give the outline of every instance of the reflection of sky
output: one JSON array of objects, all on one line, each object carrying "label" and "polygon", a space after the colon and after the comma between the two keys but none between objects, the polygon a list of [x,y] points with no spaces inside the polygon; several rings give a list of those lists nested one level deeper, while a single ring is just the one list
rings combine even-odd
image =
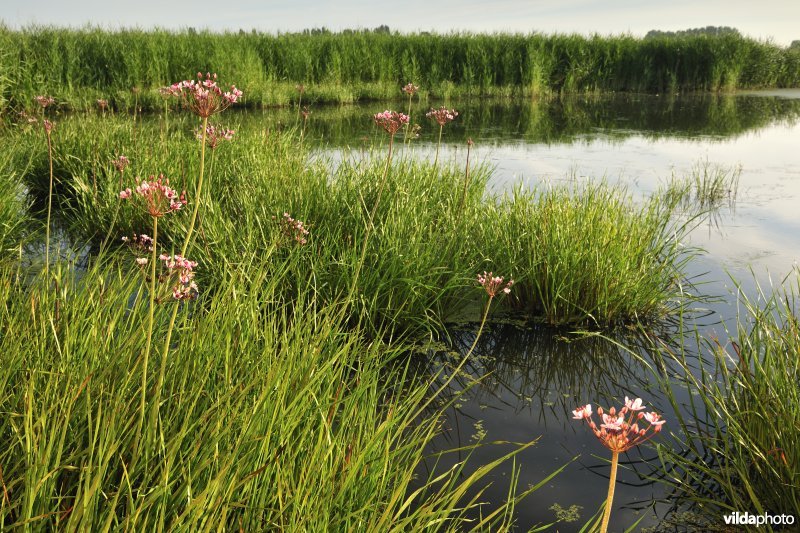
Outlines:
[{"label": "reflection of sky", "polygon": [[512,144],[484,149],[479,146],[475,148],[476,160],[484,160],[496,166],[493,184],[496,189],[507,189],[521,181],[530,186],[540,183],[582,181],[589,179],[601,179],[625,185],[633,194],[650,193],[669,182],[672,176],[679,178],[691,176],[692,170],[703,164],[730,169],[741,166],[738,194],[733,208],[723,207],[713,227],[703,223],[693,234],[692,242],[706,249],[717,265],[718,275],[722,275],[720,267],[743,276],[751,266],[761,280],[769,272],[776,280],[789,273],[800,258],[800,218],[798,208],[800,197],[800,166],[797,140],[800,136],[800,126],[778,124],[728,140],[676,139],[662,138],[654,141],[638,136],[609,141],[597,135],[587,143],[539,145]]}]

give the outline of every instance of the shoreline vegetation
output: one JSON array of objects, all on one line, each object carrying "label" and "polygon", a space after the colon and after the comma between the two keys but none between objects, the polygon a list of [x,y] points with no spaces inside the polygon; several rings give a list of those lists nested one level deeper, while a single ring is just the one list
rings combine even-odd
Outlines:
[{"label": "shoreline vegetation", "polygon": [[[6,106],[31,108],[27,93],[38,95],[36,112],[11,118],[0,133],[8,142],[0,157],[0,504],[0,529],[139,530],[320,530],[412,531],[513,530],[515,507],[565,467],[559,464],[534,484],[523,487],[514,462],[505,499],[486,507],[481,496],[492,471],[535,443],[538,434],[523,442],[477,443],[455,450],[462,458],[453,468],[419,474],[430,442],[442,431],[444,411],[459,398],[440,395],[466,365],[487,320],[509,311],[549,326],[606,332],[658,324],[662,318],[680,316],[682,304],[698,296],[683,268],[700,252],[686,243],[691,226],[718,203],[735,198],[737,174],[702,171],[637,203],[625,189],[601,182],[494,193],[488,187],[492,169],[468,160],[428,161],[413,157],[414,144],[400,144],[409,116],[389,111],[373,115],[375,141],[368,154],[352,154],[338,163],[311,157],[300,126],[272,131],[255,120],[229,130],[223,111],[253,90],[251,105],[268,102],[256,81],[269,85],[260,56],[246,53],[249,43],[282,37],[229,34],[213,49],[211,35],[157,33],[36,29],[2,34],[5,54],[6,69],[2,93]],[[797,462],[797,427],[800,407],[779,405],[796,383],[798,369],[779,358],[783,346],[798,347],[796,305],[775,300],[760,320],[737,331],[739,368],[725,366],[734,350],[722,347],[719,370],[736,378],[721,388],[706,380],[688,383],[708,405],[740,400],[742,408],[770,401],[782,424],[765,426],[732,404],[709,441],[690,442],[703,409],[669,426],[698,454],[718,443],[720,452],[706,464],[658,448],[666,475],[682,474],[671,486],[699,510],[708,509],[709,495],[701,485],[721,467],[729,484],[711,495],[723,499],[713,512],[749,500],[770,513],[798,503],[795,477],[775,489]],[[437,372],[419,371],[425,344],[443,337],[451,313],[483,316],[469,352]],[[169,92],[185,104],[180,112],[156,100],[163,115],[145,120],[115,99],[115,90],[133,99],[212,64],[226,69],[224,90],[214,74],[170,85]],[[511,453],[476,468],[466,466],[471,451],[490,444],[513,445]],[[743,434],[760,427],[751,446],[729,446],[731,421],[738,420]],[[389,85],[394,63],[376,63],[376,83]],[[394,40],[402,35],[341,35],[361,47],[361,39]],[[63,115],[56,106],[73,106],[90,102],[93,112]],[[455,47],[463,36],[415,36]],[[752,457],[774,459],[768,470],[752,472]],[[311,81],[291,94],[314,102]],[[747,500],[739,499],[740,483],[753,480]],[[301,48],[297,57],[329,58]]]},{"label": "shoreline vegetation", "polygon": [[48,93],[64,108],[83,109],[94,107],[96,99],[107,99],[111,110],[159,110],[164,105],[158,89],[191,72],[213,70],[236,82],[246,95],[239,105],[258,107],[352,102],[376,100],[403,100],[399,87],[414,79],[421,100],[463,97],[535,97],[576,93],[624,92],[646,93],[727,92],[744,89],[800,87],[800,51],[730,33],[715,35],[658,35],[650,37],[549,34],[394,33],[387,31],[357,31],[273,34],[254,32],[215,33],[190,29],[179,31],[126,29],[111,31],[98,28],[70,29],[36,26],[15,30],[0,26],[0,108],[28,108],[35,94]]}]

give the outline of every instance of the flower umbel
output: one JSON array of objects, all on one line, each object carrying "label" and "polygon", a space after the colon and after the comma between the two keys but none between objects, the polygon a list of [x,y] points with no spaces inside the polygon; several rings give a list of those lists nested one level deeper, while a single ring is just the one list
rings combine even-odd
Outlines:
[{"label": "flower umbel", "polygon": [[171,287],[172,297],[177,300],[186,300],[195,298],[198,293],[198,289],[197,284],[193,281],[194,275],[194,269],[198,264],[179,255],[169,256],[165,254],[161,254],[159,258],[167,272],[166,276],[166,281],[174,280],[174,285]]},{"label": "flower umbel", "polygon": [[283,217],[278,220],[282,235],[288,241],[294,241],[301,245],[307,244],[307,237],[310,233],[304,226],[303,222],[292,218],[289,213],[284,212]]},{"label": "flower umbel", "polygon": [[503,286],[504,277],[493,276],[492,272],[487,273],[484,271],[483,275],[478,275],[477,282],[482,286],[483,286],[490,298],[494,298],[500,291],[508,295],[511,291],[511,288],[514,282],[512,278]]},{"label": "flower umbel", "polygon": [[375,124],[383,128],[388,133],[393,136],[401,127],[409,122],[409,118],[407,115],[393,111],[387,110],[383,112],[375,114],[373,117]]},{"label": "flower umbel", "polygon": [[[644,407],[640,398],[633,400],[626,397],[624,406],[617,411],[614,407],[605,412],[601,406],[597,410],[597,414],[603,419],[599,427],[593,419],[591,403],[581,407],[573,411],[573,419],[586,420],[590,428],[603,445],[614,452],[621,453],[639,445],[653,437],[656,433],[660,432],[665,421],[655,412],[643,413]],[[647,422],[647,426],[639,427],[642,422]]]},{"label": "flower umbel", "polygon": [[137,179],[137,184],[134,190],[127,188],[118,193],[121,200],[127,200],[133,198],[141,198],[144,202],[145,208],[149,215],[156,218],[160,217],[170,212],[180,210],[186,203],[185,192],[178,195],[177,191],[173,189],[169,186],[169,180],[165,178],[161,173],[157,179],[153,175],[147,180]]},{"label": "flower umbel", "polygon": [[419,89],[419,87],[414,85],[413,83],[409,82],[408,84],[402,87],[402,91],[408,95],[411,96],[417,93]]},{"label": "flower umbel", "polygon": [[169,89],[171,95],[181,98],[184,104],[194,113],[203,118],[207,118],[228,108],[231,104],[236,103],[243,93],[233,85],[227,93],[217,85],[217,75],[209,73],[203,74],[198,71],[197,80],[185,80],[171,85]]},{"label": "flower umbel", "polygon": [[441,127],[452,121],[458,116],[458,112],[455,109],[449,110],[443,106],[438,109],[431,109],[427,114],[426,112],[426,117],[435,120]]},{"label": "flower umbel", "polygon": [[34,98],[34,100],[43,108],[45,108],[55,103],[55,102],[54,98],[47,96],[43,95],[39,95]]},{"label": "flower umbel", "polygon": [[[218,126],[208,125],[206,128],[206,142],[211,149],[215,149],[220,144],[224,141],[231,141],[236,131]],[[202,141],[203,137],[202,129],[199,129],[196,134],[197,139]]]},{"label": "flower umbel", "polygon": [[118,172],[123,173],[126,167],[130,164],[130,160],[124,155],[121,155],[111,161],[112,165],[115,167]]}]

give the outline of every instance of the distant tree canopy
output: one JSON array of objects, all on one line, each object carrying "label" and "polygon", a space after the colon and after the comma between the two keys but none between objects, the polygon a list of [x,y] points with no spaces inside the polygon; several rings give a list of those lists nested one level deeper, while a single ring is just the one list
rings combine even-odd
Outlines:
[{"label": "distant tree canopy", "polygon": [[800,51],[800,40],[793,40],[789,47],[790,50]]},{"label": "distant tree canopy", "polygon": [[676,37],[699,36],[703,35],[708,36],[713,36],[732,35],[741,36],[740,32],[735,28],[724,26],[708,26],[704,28],[697,28],[675,31],[669,31],[651,30],[645,35],[645,39],[669,37]]}]

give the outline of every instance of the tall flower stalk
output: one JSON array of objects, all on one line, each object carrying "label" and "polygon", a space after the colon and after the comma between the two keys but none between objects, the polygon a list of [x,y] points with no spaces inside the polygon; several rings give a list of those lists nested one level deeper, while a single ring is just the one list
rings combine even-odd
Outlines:
[{"label": "tall flower stalk", "polygon": [[443,126],[452,121],[458,116],[458,112],[453,109],[449,110],[443,106],[438,109],[431,109],[426,115],[427,118],[435,120],[439,127],[439,132],[438,136],[434,166],[438,165],[438,160],[442,134]]},{"label": "tall flower stalk", "polygon": [[411,111],[412,99],[414,95],[418,92],[419,88],[410,82],[408,84],[402,87],[402,91],[409,96],[408,97],[407,116],[409,117],[409,121],[405,127],[404,139],[404,143],[410,142],[411,130]]},{"label": "tall flower stalk", "polygon": [[367,225],[360,258],[355,271],[349,295],[353,296],[365,258],[369,240],[373,229],[374,218],[380,203],[382,195],[387,179],[393,152],[393,144],[394,138],[397,132],[404,124],[408,124],[409,119],[408,116],[394,111],[386,110],[385,112],[374,114],[373,119],[376,125],[384,129],[390,136],[387,159],[375,202],[370,212]]},{"label": "tall flower stalk", "polygon": [[473,140],[470,137],[467,141],[467,151],[465,173],[464,185],[461,198],[458,209],[456,222],[457,224],[465,205],[469,182],[470,164],[470,152],[471,148],[474,144]]},{"label": "tall flower stalk", "polygon": [[209,73],[204,74],[197,72],[197,80],[186,80],[173,84],[169,89],[170,93],[179,98],[185,106],[202,119],[201,157],[200,162],[199,176],[195,191],[195,203],[187,233],[181,251],[181,256],[185,255],[192,238],[200,205],[203,200],[202,194],[204,177],[206,144],[208,133],[208,120],[210,116],[220,113],[238,101],[243,93],[232,84],[230,91],[225,91],[217,85],[217,75]]},{"label": "tall flower stalk", "polygon": [[45,275],[49,275],[49,264],[50,232],[54,175],[53,168],[52,141],[51,134],[55,124],[44,118],[46,108],[55,103],[55,100],[51,97],[42,95],[38,95],[34,99],[40,105],[42,114],[42,125],[45,136],[48,149],[49,171],[48,209],[47,209],[45,253]]},{"label": "tall flower stalk", "polygon": [[156,274],[158,233],[158,220],[168,213],[180,210],[186,203],[185,194],[179,194],[169,186],[169,181],[161,174],[158,178],[152,176],[147,180],[137,180],[137,184],[134,190],[127,188],[119,193],[120,200],[132,200],[145,210],[152,219],[153,229],[153,236],[150,242],[145,241],[145,246],[149,245],[150,257],[139,257],[136,261],[140,267],[150,265],[149,284],[149,300],[147,334],[142,370],[142,382],[140,406],[139,431],[140,435],[143,428],[145,413],[148,366],[152,345],[152,335],[154,327],[154,316],[156,300],[156,284],[158,279]]},{"label": "tall flower stalk", "polygon": [[[573,410],[573,419],[586,421],[595,435],[605,447],[612,451],[612,458],[608,492],[601,527],[601,533],[607,533],[614,496],[619,455],[645,442],[661,431],[661,427],[666,422],[655,412],[644,413],[645,408],[640,398],[632,400],[625,396],[625,405],[618,410],[613,407],[606,412],[599,406],[596,413],[602,418],[602,424],[598,427],[592,417],[592,408],[591,403]],[[638,425],[647,421],[647,427]]]}]

